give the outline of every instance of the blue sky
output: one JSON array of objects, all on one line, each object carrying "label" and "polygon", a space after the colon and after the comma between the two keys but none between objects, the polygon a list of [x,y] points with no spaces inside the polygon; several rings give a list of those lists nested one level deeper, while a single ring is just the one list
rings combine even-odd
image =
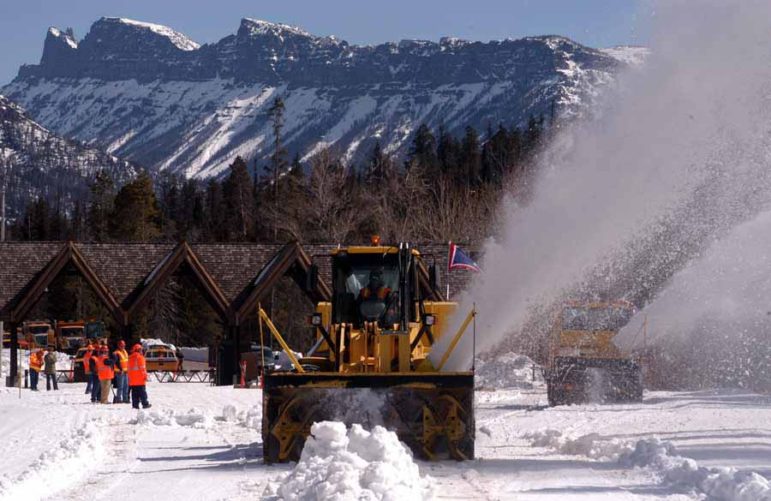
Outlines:
[{"label": "blue sky", "polygon": [[298,25],[315,34],[337,36],[351,43],[368,44],[410,38],[437,40],[442,36],[456,36],[473,40],[486,40],[541,34],[560,34],[594,47],[646,43],[645,27],[650,11],[644,0],[383,0],[376,2],[364,0],[287,0],[266,2],[250,0],[0,0],[0,84],[8,83],[16,74],[20,64],[39,62],[46,30],[49,26],[72,27],[81,39],[95,19],[104,16],[118,16],[169,25],[200,43],[214,42],[235,31],[242,16]]}]

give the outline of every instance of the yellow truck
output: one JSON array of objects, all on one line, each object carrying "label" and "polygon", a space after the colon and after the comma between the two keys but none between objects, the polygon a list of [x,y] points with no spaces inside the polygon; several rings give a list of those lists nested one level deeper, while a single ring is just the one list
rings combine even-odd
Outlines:
[{"label": "yellow truck", "polygon": [[643,389],[641,363],[619,349],[613,341],[620,329],[628,323],[635,311],[631,303],[623,301],[587,302],[572,301],[563,305],[557,317],[550,341],[549,358],[545,373],[549,405],[556,405],[591,402],[609,402],[642,401]]},{"label": "yellow truck", "polygon": [[[298,359],[263,310],[259,310],[260,319],[293,363],[290,371],[276,370],[265,375],[263,395],[263,449],[265,462],[296,461],[313,422],[328,420],[384,426],[394,431],[416,456],[429,459],[473,459],[474,452],[473,372],[442,372],[444,363],[473,320],[474,311],[468,312],[460,329],[449,333],[448,320],[457,308],[457,304],[439,301],[433,266],[427,266],[418,250],[407,245],[385,246],[374,240],[373,245],[340,247],[328,255],[332,281],[331,302],[318,302],[312,320],[314,346],[309,355]],[[454,337],[435,368],[427,358],[436,342],[446,334]],[[318,285],[318,266],[311,265],[308,274],[311,291]]]},{"label": "yellow truck", "polygon": [[85,321],[58,321],[56,324],[56,337],[58,350],[72,355],[76,354],[79,349],[86,345],[85,326]]},{"label": "yellow truck", "polygon": [[51,323],[47,321],[25,321],[22,325],[22,331],[23,337],[27,344],[27,348],[31,350],[38,349],[45,349],[51,346],[56,346],[56,340],[55,331]]}]

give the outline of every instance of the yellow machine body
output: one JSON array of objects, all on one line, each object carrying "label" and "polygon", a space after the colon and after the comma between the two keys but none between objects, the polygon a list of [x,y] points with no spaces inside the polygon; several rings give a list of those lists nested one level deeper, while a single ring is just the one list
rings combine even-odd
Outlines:
[{"label": "yellow machine body", "polygon": [[557,317],[550,342],[549,363],[546,372],[548,396],[550,405],[569,403],[581,403],[593,400],[608,401],[638,401],[642,399],[642,381],[640,365],[615,345],[613,340],[634,313],[634,306],[625,301],[591,302],[584,303],[573,301],[565,304]]},{"label": "yellow machine body", "polygon": [[[353,246],[332,251],[333,301],[317,303],[314,318],[315,351],[310,355],[297,360],[293,372],[275,372],[265,376],[263,425],[264,457],[269,463],[297,460],[314,421],[339,420],[348,424],[381,425],[396,432],[417,456],[430,459],[448,458],[471,459],[474,453],[473,372],[445,373],[432,368],[426,369],[428,355],[438,339],[447,334],[449,317],[457,310],[457,304],[434,299],[429,283],[427,270],[418,251],[409,247]],[[283,348],[285,343],[267,315],[260,315]],[[369,283],[363,284],[368,272]]]}]

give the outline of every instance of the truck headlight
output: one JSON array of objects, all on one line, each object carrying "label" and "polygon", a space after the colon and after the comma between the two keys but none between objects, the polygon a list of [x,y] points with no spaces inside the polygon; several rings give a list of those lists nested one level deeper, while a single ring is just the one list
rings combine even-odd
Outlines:
[{"label": "truck headlight", "polygon": [[436,319],[434,315],[425,315],[424,318],[424,324],[428,326],[433,326],[435,323]]}]

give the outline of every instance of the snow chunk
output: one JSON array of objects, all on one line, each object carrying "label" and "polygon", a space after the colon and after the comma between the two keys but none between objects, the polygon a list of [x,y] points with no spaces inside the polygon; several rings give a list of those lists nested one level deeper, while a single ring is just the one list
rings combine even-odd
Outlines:
[{"label": "snow chunk", "polygon": [[428,499],[432,497],[432,482],[430,477],[421,477],[417,466],[408,450],[398,439],[396,434],[377,425],[370,433],[356,423],[348,430],[343,422],[315,422],[311,428],[311,436],[307,439],[300,460],[293,471],[284,479],[277,491],[277,498],[288,501],[308,501],[334,499],[379,500],[394,501]]},{"label": "snow chunk", "polygon": [[152,411],[140,410],[137,414],[136,418],[129,421],[129,424],[157,426],[175,426],[190,427],[200,429],[206,429],[211,427],[212,423],[211,417],[203,411],[193,408],[184,413],[177,413],[172,409],[154,410]]},{"label": "snow chunk", "polygon": [[184,51],[190,51],[198,49],[201,46],[183,34],[176,31],[166,26],[151,23],[143,22],[125,18],[106,18],[124,24],[152,31],[152,32],[167,38],[178,48]]},{"label": "snow chunk", "polygon": [[565,436],[560,430],[549,429],[526,434],[524,438],[529,439],[533,447],[544,447],[551,448],[560,453],[568,455],[580,455],[595,459],[616,459],[622,454],[628,452],[631,448],[625,443],[615,440],[609,440],[596,433],[591,433],[573,438]]}]

